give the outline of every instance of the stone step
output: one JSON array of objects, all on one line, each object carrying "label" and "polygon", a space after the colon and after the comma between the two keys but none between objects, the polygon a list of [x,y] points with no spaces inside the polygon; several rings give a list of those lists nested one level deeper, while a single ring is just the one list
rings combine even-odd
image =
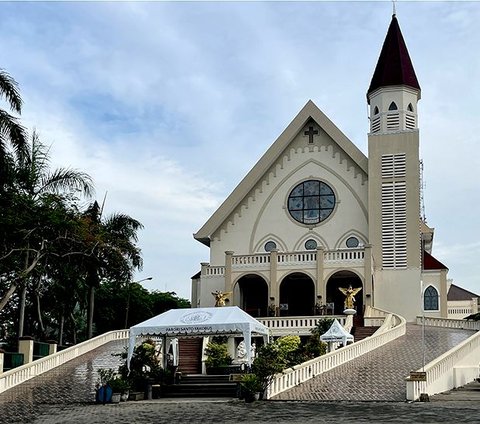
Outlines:
[{"label": "stone step", "polygon": [[354,327],[354,329],[352,332],[355,338],[355,342],[357,342],[366,338],[372,335],[376,332],[379,327],[377,326],[374,326],[370,327]]},{"label": "stone step", "polygon": [[237,393],[237,383],[213,383],[207,384],[203,383],[193,384],[187,384],[181,383],[176,385],[167,386],[162,393],[162,396],[167,397],[235,397]]},{"label": "stone step", "polygon": [[229,383],[229,375],[182,375],[180,384],[184,385],[185,384],[212,384],[225,383]]}]

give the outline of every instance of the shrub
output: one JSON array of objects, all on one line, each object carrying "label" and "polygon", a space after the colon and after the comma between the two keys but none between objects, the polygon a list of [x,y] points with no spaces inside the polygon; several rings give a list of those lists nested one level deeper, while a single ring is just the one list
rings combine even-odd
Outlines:
[{"label": "shrub", "polygon": [[205,354],[208,356],[205,362],[206,367],[211,368],[226,366],[230,365],[232,363],[232,359],[228,352],[227,344],[223,343],[209,342],[205,350]]},{"label": "shrub", "polygon": [[263,391],[263,385],[261,379],[255,374],[246,374],[242,376],[242,379],[240,383],[243,389],[247,392],[251,394],[257,393]]},{"label": "shrub", "polygon": [[136,345],[130,364],[130,373],[128,370],[126,362],[127,354],[126,352],[122,353],[121,357],[125,359],[125,363],[119,367],[120,374],[123,380],[127,381],[133,390],[138,391],[144,391],[148,378],[158,382],[162,381],[163,377],[163,369],[161,364],[159,352],[156,348],[156,342],[151,339],[147,339],[137,347]]}]

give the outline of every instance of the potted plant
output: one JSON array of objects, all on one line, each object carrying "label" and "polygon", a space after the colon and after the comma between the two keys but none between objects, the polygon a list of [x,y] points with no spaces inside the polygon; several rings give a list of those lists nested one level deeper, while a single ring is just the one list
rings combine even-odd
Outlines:
[{"label": "potted plant", "polygon": [[152,339],[148,339],[143,341],[140,345],[136,346],[130,363],[130,369],[127,368],[126,357],[127,359],[127,352],[126,350],[120,354],[115,354],[124,360],[123,363],[119,368],[119,373],[123,380],[129,383],[129,400],[142,400],[149,395],[149,389],[154,384],[164,384],[164,374],[165,370],[162,368],[160,351],[156,342]]},{"label": "potted plant", "polygon": [[116,401],[116,395],[118,394],[120,395],[120,399],[121,401],[125,401],[128,399],[129,395],[129,391],[130,387],[128,382],[121,377],[116,377],[111,380],[108,383],[112,390],[112,402],[114,401],[113,399],[114,395]]},{"label": "potted plant", "polygon": [[96,386],[96,402],[99,403],[103,403],[103,404],[112,402],[112,390],[109,384],[115,377],[115,372],[113,369],[101,368],[97,370],[99,377]]},{"label": "potted plant", "polygon": [[260,394],[263,390],[263,384],[261,379],[257,375],[253,374],[245,374],[242,378],[240,384],[245,398],[245,402],[249,403],[260,398]]},{"label": "potted plant", "polygon": [[217,375],[224,374],[229,372],[228,366],[232,364],[232,359],[228,352],[227,345],[226,343],[209,342],[205,350],[205,353],[207,357],[205,364],[207,370],[207,374],[213,375]]}]

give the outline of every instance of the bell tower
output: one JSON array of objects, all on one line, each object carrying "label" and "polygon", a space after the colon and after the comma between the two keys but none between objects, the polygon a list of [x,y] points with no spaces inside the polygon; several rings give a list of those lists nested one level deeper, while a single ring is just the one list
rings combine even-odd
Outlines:
[{"label": "bell tower", "polygon": [[420,184],[419,139],[417,106],[421,92],[409,54],[395,14],[394,13],[367,94],[367,99],[370,109],[370,132],[368,136],[369,206],[369,238],[372,246],[374,285],[374,305],[380,308],[397,312],[412,321],[420,312],[421,247],[420,230]]}]

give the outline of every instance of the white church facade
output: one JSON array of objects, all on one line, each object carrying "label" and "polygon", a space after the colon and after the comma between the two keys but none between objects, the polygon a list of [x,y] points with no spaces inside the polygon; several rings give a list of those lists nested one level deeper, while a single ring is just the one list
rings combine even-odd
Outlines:
[{"label": "white church facade", "polygon": [[357,148],[313,102],[309,101],[212,216],[194,235],[195,239],[209,247],[210,259],[192,279],[192,306],[205,307],[216,303],[211,292],[220,291],[228,294],[229,304],[239,306],[253,316],[303,316],[324,313],[342,314],[344,297],[339,289],[351,286],[362,290],[355,296],[358,315],[368,305],[400,314],[410,321],[424,311],[427,316],[447,317],[447,267],[432,256],[433,231],[421,218],[421,184],[419,146],[419,119],[416,106],[422,94],[397,20],[394,14],[367,94],[370,113],[370,131],[368,135],[368,158]]}]

